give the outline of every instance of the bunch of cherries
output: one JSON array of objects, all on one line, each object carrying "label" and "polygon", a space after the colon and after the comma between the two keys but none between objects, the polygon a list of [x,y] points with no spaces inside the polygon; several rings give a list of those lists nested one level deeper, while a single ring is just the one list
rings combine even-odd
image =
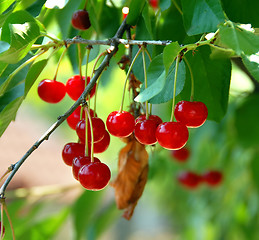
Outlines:
[{"label": "bunch of cherries", "polygon": [[188,128],[195,128],[199,127],[206,121],[208,113],[207,107],[204,103],[200,102],[181,101],[176,104],[174,111],[174,115],[177,121],[162,122],[161,118],[155,115],[142,115],[135,119],[129,112],[123,111],[115,111],[109,114],[106,123],[107,128],[111,135],[118,137],[125,137],[129,136],[133,131],[136,138],[141,144],[148,145],[153,145],[158,142],[163,148],[171,150],[175,150],[180,149],[186,145],[189,135]]},{"label": "bunch of cherries", "polygon": [[[205,183],[209,186],[211,187],[215,187],[220,185],[223,179],[223,175],[220,171],[216,170],[210,170],[200,175],[192,171],[184,171],[179,174],[177,178],[178,182],[182,185],[189,189],[196,189],[200,184]],[[170,153],[173,159],[181,163],[186,162],[189,158],[190,154],[190,150],[186,146],[178,150],[174,150],[170,151]]]},{"label": "bunch of cherries", "polygon": [[[77,181],[78,179],[82,186],[89,190],[99,190],[104,188],[108,183],[111,177],[111,173],[109,167],[105,164],[100,162],[98,158],[92,156],[91,151],[91,142],[93,141],[93,153],[102,153],[107,149],[110,143],[110,135],[106,130],[104,122],[100,119],[92,109],[86,109],[80,106],[67,118],[67,122],[70,127],[75,130],[79,138],[79,142],[70,142],[65,145],[62,151],[62,158],[67,165],[72,166],[73,175]],[[55,80],[43,79],[38,86],[38,94],[41,99],[49,103],[56,103],[61,101],[67,93],[71,99],[76,100],[80,97],[84,90],[86,85],[90,82],[90,78],[88,76],[85,83],[85,77],[79,75],[75,75],[67,80],[66,85]],[[93,97],[96,90],[96,84],[90,92],[89,96]],[[90,120],[86,121],[86,111],[89,111]],[[93,131],[93,140],[91,134]],[[86,138],[86,132],[87,134],[87,141]]]}]

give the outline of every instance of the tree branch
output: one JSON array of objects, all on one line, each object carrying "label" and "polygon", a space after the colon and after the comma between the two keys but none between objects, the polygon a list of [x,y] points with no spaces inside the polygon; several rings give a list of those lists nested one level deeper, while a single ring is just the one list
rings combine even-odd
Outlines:
[{"label": "tree branch", "polygon": [[48,139],[51,134],[68,118],[68,116],[72,114],[79,105],[85,102],[85,99],[88,94],[91,90],[104,69],[105,69],[105,67],[109,65],[109,62],[112,57],[116,52],[118,48],[118,42],[113,39],[121,38],[123,34],[129,27],[126,23],[126,19],[125,19],[119,28],[117,32],[114,37],[110,39],[111,43],[111,47],[107,50],[108,54],[107,54],[97,70],[96,70],[94,75],[82,94],[79,98],[71,107],[67,112],[62,115],[58,117],[58,119],[43,135],[39,140],[34,143],[34,144],[18,162],[13,165],[12,166],[12,171],[3,184],[0,189],[0,199],[6,198],[5,197],[5,192],[7,187],[14,176],[18,170],[24,162],[32,153],[34,151],[39,147],[41,143]]}]

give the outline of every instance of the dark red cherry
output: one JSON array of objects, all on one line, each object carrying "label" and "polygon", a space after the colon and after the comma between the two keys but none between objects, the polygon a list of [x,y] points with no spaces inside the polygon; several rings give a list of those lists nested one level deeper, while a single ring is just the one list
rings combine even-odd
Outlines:
[{"label": "dark red cherry", "polygon": [[[149,115],[148,119],[151,120],[155,120],[157,123],[157,125],[161,124],[163,122],[159,116],[155,115]],[[140,121],[146,120],[146,115],[141,115],[135,119],[135,122],[136,124]]]},{"label": "dark red cherry", "polygon": [[110,142],[110,134],[106,131],[105,130],[105,134],[103,138],[99,141],[94,143],[94,153],[101,153],[105,151],[106,151],[109,146]]},{"label": "dark red cherry", "polygon": [[[78,107],[77,107],[75,111],[67,118],[67,122],[70,127],[75,130],[76,128],[77,123],[81,120],[80,118],[81,112],[82,107],[80,106]],[[91,108],[90,111],[90,116],[92,117],[97,116]],[[82,119],[86,119],[85,118],[85,111],[83,111],[82,114]]]},{"label": "dark red cherry", "polygon": [[157,142],[156,135],[156,130],[158,125],[156,121],[154,120],[149,119],[147,120],[139,121],[135,126],[134,133],[136,138],[141,144],[148,145],[153,145]]},{"label": "dark red cherry", "polygon": [[217,186],[222,182],[223,178],[223,176],[221,172],[216,170],[211,170],[207,172],[202,175],[202,177],[203,181],[207,183],[208,185],[213,186],[211,187]]},{"label": "dark red cherry", "polygon": [[62,151],[62,156],[63,160],[67,165],[72,166],[73,159],[76,157],[80,156],[84,156],[85,148],[84,144],[77,143],[73,142],[69,143],[67,143],[64,147]]},{"label": "dark red cherry", "polygon": [[175,119],[179,122],[181,122],[187,126],[187,127],[194,128],[200,127],[206,120],[208,115],[208,111],[206,105],[202,102],[197,102],[181,101],[176,104],[174,112]]},{"label": "dark red cherry", "polygon": [[[78,174],[81,167],[83,166],[91,163],[91,157],[89,156],[78,156],[73,159],[72,168],[73,175],[76,180],[78,180]],[[100,160],[98,158],[94,157],[94,162],[100,162]]]},{"label": "dark red cherry", "polygon": [[188,148],[184,147],[178,150],[171,150],[171,156],[177,161],[182,162],[186,162],[188,159],[190,155],[190,150]]},{"label": "dark red cherry", "polygon": [[[92,122],[94,139],[94,142],[97,142],[101,140],[104,136],[106,131],[104,121],[103,123],[102,119],[96,117],[92,117],[94,118],[91,118]],[[82,142],[85,142],[85,132],[86,124],[85,120],[80,120],[77,125],[76,127],[76,131],[78,136]],[[90,124],[88,121],[88,140],[90,143],[91,139],[91,133],[90,128]]]},{"label": "dark red cherry", "polygon": [[65,97],[66,91],[65,85],[61,82],[60,82],[53,80],[47,79],[45,79],[41,81],[38,86],[38,94],[41,99],[46,102],[51,103],[57,103],[59,102]]},{"label": "dark red cherry", "polygon": [[[80,75],[76,75],[70,78],[69,78],[66,84],[66,90],[68,94],[73,100],[77,100],[80,97],[83,92],[85,88],[85,78],[84,76],[80,77]],[[90,97],[93,97],[95,93],[96,89],[96,83],[93,88],[90,92]],[[90,77],[87,77],[87,83],[88,85],[90,81]]]},{"label": "dark red cherry", "polygon": [[179,174],[177,180],[178,178],[179,183],[186,187],[190,189],[193,189],[198,187],[202,181],[202,180],[201,176],[195,173],[190,171],[185,171],[187,172],[181,172],[183,173]]},{"label": "dark red cherry", "polygon": [[125,137],[129,136],[133,131],[135,126],[135,121],[133,115],[126,111],[114,111],[109,114],[106,121],[106,125],[108,130],[111,135],[122,138]]},{"label": "dark red cherry", "polygon": [[179,122],[164,122],[157,127],[156,132],[156,138],[159,144],[164,148],[171,150],[176,150],[182,148],[187,142],[189,135],[187,127],[183,124]]},{"label": "dark red cherry", "polygon": [[[1,239],[4,238],[5,232],[5,226],[3,225],[4,226],[2,227],[2,222],[0,220],[0,235]],[[3,229],[3,233],[1,233],[1,227],[4,228]]]},{"label": "dark red cherry", "polygon": [[71,23],[73,27],[79,30],[87,30],[91,25],[88,11],[84,10],[77,10],[77,11],[73,13]]},{"label": "dark red cherry", "polygon": [[109,182],[111,177],[111,173],[109,168],[106,164],[99,162],[92,162],[94,163],[87,164],[80,168],[78,176],[79,181],[84,188],[95,191],[100,190],[107,186]]}]

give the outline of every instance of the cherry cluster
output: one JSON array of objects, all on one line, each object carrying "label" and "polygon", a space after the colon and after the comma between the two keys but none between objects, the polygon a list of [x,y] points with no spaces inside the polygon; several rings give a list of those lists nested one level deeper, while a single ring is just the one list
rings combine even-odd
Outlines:
[{"label": "cherry cluster", "polygon": [[200,102],[181,101],[175,106],[174,113],[175,117],[177,121],[166,122],[162,122],[161,118],[155,115],[142,115],[135,119],[129,112],[123,111],[115,111],[109,114],[106,122],[107,128],[111,135],[118,137],[125,137],[129,136],[133,131],[136,138],[141,144],[148,145],[153,145],[158,142],[163,148],[171,150],[181,149],[187,142],[189,135],[188,128],[195,128],[199,127],[206,121],[208,113],[207,107],[204,103]]},{"label": "cherry cluster", "polygon": [[221,172],[217,170],[210,170],[200,175],[194,172],[190,171],[185,171],[179,174],[177,178],[179,183],[189,189],[194,189],[201,185],[203,183],[204,183],[211,187],[214,187],[219,186],[223,179],[223,176]]},{"label": "cherry cluster", "polygon": [[[180,173],[177,178],[178,182],[189,189],[193,189],[197,188],[200,184],[205,183],[209,186],[214,187],[219,186],[223,179],[223,175],[220,171],[216,170],[210,170],[200,175],[194,172],[190,171],[185,171]],[[186,162],[189,158],[190,154],[190,152],[189,148],[185,147],[182,148],[178,150],[172,150],[170,153],[174,160],[175,160],[182,163],[182,162]]]}]

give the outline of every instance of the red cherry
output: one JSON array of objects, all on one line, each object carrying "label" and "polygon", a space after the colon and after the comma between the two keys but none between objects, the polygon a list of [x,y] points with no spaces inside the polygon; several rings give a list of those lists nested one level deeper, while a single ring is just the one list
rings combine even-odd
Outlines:
[{"label": "red cherry", "polygon": [[87,164],[80,168],[78,176],[79,181],[83,187],[89,190],[93,190],[95,191],[100,190],[107,186],[109,182],[111,177],[111,173],[109,168],[106,164],[99,162],[92,162],[94,163]]},{"label": "red cherry", "polygon": [[107,128],[110,134],[114,136],[122,138],[125,137],[129,136],[133,131],[135,126],[135,121],[133,115],[132,116],[129,112],[123,111],[115,111],[111,113],[110,113],[107,118],[106,123]]},{"label": "red cherry", "polygon": [[45,79],[41,81],[38,86],[38,94],[41,99],[46,102],[51,103],[57,103],[59,102],[65,97],[66,91],[65,85],[61,82],[60,82],[53,80],[47,79]]},{"label": "red cherry", "polygon": [[150,6],[154,9],[157,9],[159,4],[159,0],[149,0],[149,2]]},{"label": "red cherry", "polygon": [[187,127],[194,128],[200,127],[206,120],[208,115],[208,111],[206,105],[202,102],[193,102],[185,101],[181,101],[176,104],[174,112],[175,117],[178,122],[181,122],[187,126]]},{"label": "red cherry", "polygon": [[179,122],[164,122],[157,127],[156,132],[156,137],[159,144],[164,148],[171,150],[176,150],[182,148],[187,142],[189,135],[188,130],[186,126]]},{"label": "red cherry", "polygon": [[[151,120],[155,120],[157,123],[157,125],[161,124],[163,122],[159,116],[155,115],[149,115],[148,119]],[[135,124],[136,124],[140,121],[146,120],[146,115],[141,115],[135,119]]]},{"label": "red cherry", "polygon": [[[5,233],[5,226],[3,224],[3,232],[2,234],[0,230],[0,236],[3,237],[1,239],[4,237]],[[0,220],[0,228],[1,230],[2,224],[2,222]]]},{"label": "red cherry", "polygon": [[207,172],[202,175],[203,181],[207,183],[208,185],[213,186],[211,187],[217,186],[222,182],[223,178],[223,176],[221,172],[216,170],[211,170]]},{"label": "red cherry", "polygon": [[[73,159],[72,168],[73,175],[76,180],[78,180],[78,174],[81,167],[83,166],[91,163],[91,157],[89,156],[78,156]],[[94,157],[94,162],[100,162],[100,160],[98,158]]]},{"label": "red cherry", "polygon": [[106,131],[105,130],[105,134],[103,138],[99,141],[94,143],[94,153],[101,153],[105,151],[109,147],[110,141],[110,136],[108,132]]},{"label": "red cherry", "polygon": [[[97,142],[101,140],[104,136],[106,131],[104,121],[103,123],[102,119],[96,117],[92,117],[94,118],[91,118],[92,122],[94,139],[94,142]],[[80,120],[77,125],[76,127],[76,131],[78,136],[82,142],[85,142],[85,131],[86,125],[85,120]],[[90,123],[88,123],[88,140],[90,143],[91,139],[91,134],[90,127]]]},{"label": "red cherry", "polygon": [[73,159],[78,156],[84,156],[84,153],[85,149],[84,145],[79,143],[71,142],[72,143],[67,143],[64,147],[62,151],[62,156],[63,160],[67,165],[72,166]]},{"label": "red cherry", "polygon": [[[85,78],[84,76],[80,77],[80,75],[76,75],[70,78],[69,78],[66,84],[66,90],[68,94],[73,100],[77,100],[80,97],[83,92],[85,88]],[[94,93],[95,95],[96,87],[96,83],[93,88],[90,92],[90,97],[93,97]],[[88,85],[90,81],[90,77],[87,77],[87,83]]]},{"label": "red cherry", "polygon": [[190,152],[188,148],[184,147],[178,150],[172,150],[171,153],[172,157],[177,161],[182,162],[186,162],[188,159],[190,155]]},{"label": "red cherry", "polygon": [[186,172],[182,172],[182,173],[178,175],[177,180],[178,178],[179,183],[190,189],[192,189],[196,188],[200,185],[201,181],[202,181],[201,176],[200,176],[197,174],[193,172],[187,171]]},{"label": "red cherry", "polygon": [[[80,118],[81,112],[82,107],[80,106],[78,107],[77,107],[75,111],[67,118],[67,122],[70,127],[75,130],[76,128],[77,123],[81,120]],[[90,110],[90,116],[92,117],[97,116],[95,112],[95,115],[94,112],[91,108]],[[85,111],[83,111],[82,115],[82,119],[86,119],[85,118]]]},{"label": "red cherry", "polygon": [[77,11],[73,13],[71,23],[73,27],[79,30],[87,30],[91,25],[88,11],[84,10],[77,10]]},{"label": "red cherry", "polygon": [[156,121],[148,119],[149,120],[139,121],[135,126],[134,133],[136,138],[141,144],[148,145],[153,145],[157,142],[156,135],[156,130],[158,125]]}]

